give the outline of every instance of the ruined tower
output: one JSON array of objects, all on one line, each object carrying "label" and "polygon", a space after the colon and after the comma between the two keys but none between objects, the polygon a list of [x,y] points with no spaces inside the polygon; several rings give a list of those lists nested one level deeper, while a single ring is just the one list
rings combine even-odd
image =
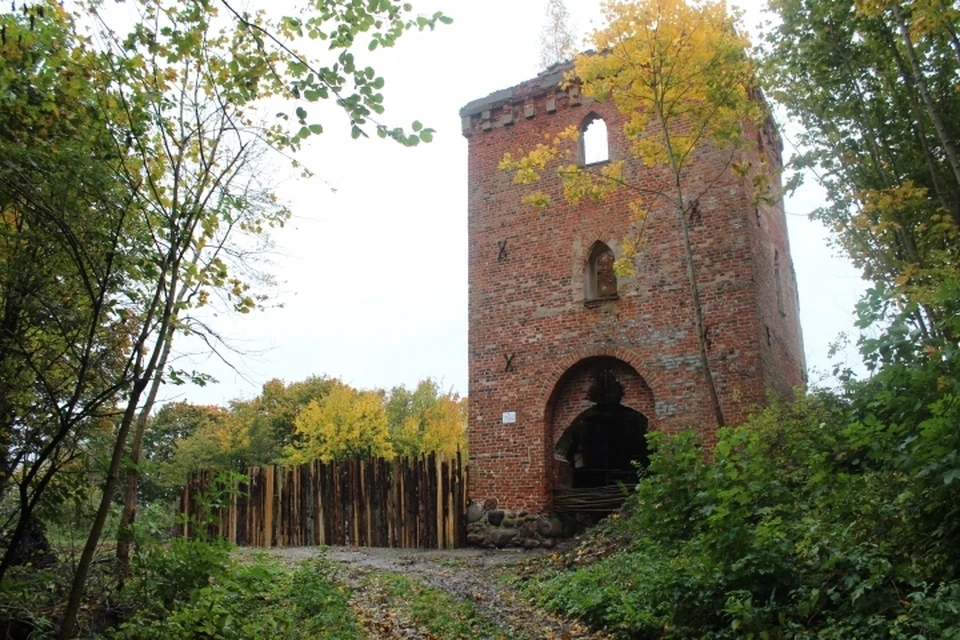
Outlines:
[{"label": "ruined tower", "polygon": [[[580,160],[584,165],[623,159],[626,179],[655,188],[664,177],[629,157],[621,116],[613,105],[590,101],[573,86],[561,89],[565,67],[467,104],[461,111],[463,133],[469,140],[469,381],[470,497],[477,500],[494,498],[505,508],[550,512],[556,488],[602,486],[637,477],[632,461],[646,459],[645,432],[697,429],[708,446],[716,441],[716,424],[700,366],[679,222],[671,209],[651,206],[632,276],[616,276],[612,262],[622,254],[622,240],[637,231],[628,207],[632,195],[624,190],[605,200],[568,204],[559,195],[559,178],[546,176],[538,188],[555,194],[553,207],[542,211],[520,202],[531,187],[517,184],[497,166],[505,153],[529,148],[573,124],[582,131]],[[765,403],[770,392],[786,396],[805,379],[796,285],[779,188],[780,140],[772,126],[746,131],[750,145],[742,153],[756,164],[764,156],[773,182],[772,201],[758,203],[749,178],[718,170],[730,160],[730,151],[702,149],[687,179],[722,177],[701,199],[690,224],[709,348],[709,360],[727,422],[736,425],[752,407]]]}]

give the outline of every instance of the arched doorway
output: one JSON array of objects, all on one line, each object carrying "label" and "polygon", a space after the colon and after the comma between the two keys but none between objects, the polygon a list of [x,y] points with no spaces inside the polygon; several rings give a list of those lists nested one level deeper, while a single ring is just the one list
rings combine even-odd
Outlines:
[{"label": "arched doorway", "polygon": [[646,437],[654,404],[652,393],[641,376],[627,363],[612,357],[594,357],[580,361],[561,378],[551,400],[550,411],[554,463],[553,490],[554,510],[559,513],[566,512],[603,515],[619,508],[625,495],[624,488],[637,484],[640,469],[649,463]]},{"label": "arched doorway", "polygon": [[619,404],[594,406],[580,414],[567,429],[556,446],[555,458],[566,460],[570,466],[570,487],[575,489],[601,487],[621,484],[636,485],[639,467],[646,467],[649,461],[646,438],[648,419],[637,411]]}]

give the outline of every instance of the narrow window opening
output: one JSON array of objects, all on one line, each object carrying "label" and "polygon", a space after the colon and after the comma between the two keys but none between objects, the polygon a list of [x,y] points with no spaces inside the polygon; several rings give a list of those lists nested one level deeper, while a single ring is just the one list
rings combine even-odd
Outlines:
[{"label": "narrow window opening", "polygon": [[611,249],[605,244],[599,241],[594,244],[589,257],[587,266],[586,291],[586,297],[587,301],[616,298],[618,294],[617,278],[614,269],[615,257]]},{"label": "narrow window opening", "polygon": [[583,122],[581,129],[581,161],[584,166],[606,162],[610,160],[609,151],[608,130],[605,121],[596,114],[590,114]]},{"label": "narrow window opening", "polygon": [[785,316],[786,314],[784,302],[782,282],[782,277],[780,263],[779,252],[775,249],[774,262],[774,270],[777,304],[778,310],[781,316]]}]

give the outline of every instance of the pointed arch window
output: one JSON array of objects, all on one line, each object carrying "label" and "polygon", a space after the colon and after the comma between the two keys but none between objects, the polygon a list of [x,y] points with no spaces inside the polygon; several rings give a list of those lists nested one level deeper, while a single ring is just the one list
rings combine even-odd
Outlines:
[{"label": "pointed arch window", "polygon": [[612,251],[604,242],[596,241],[591,249],[588,259],[586,273],[586,286],[585,297],[587,301],[610,299],[618,297],[618,286],[614,267],[615,257]]},{"label": "pointed arch window", "polygon": [[595,113],[590,113],[583,121],[580,128],[580,164],[584,166],[606,162],[610,160],[609,148],[608,129],[604,120]]}]

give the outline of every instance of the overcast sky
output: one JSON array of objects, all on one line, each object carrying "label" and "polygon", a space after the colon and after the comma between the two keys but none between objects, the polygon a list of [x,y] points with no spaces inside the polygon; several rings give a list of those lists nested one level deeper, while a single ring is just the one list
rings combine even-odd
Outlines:
[{"label": "overcast sky", "polygon": [[[316,175],[309,179],[284,178],[285,168],[277,168],[278,192],[295,213],[291,223],[273,236],[276,245],[271,268],[279,282],[273,298],[284,307],[240,317],[215,317],[214,325],[248,356],[231,356],[238,373],[214,360],[199,358],[191,366],[214,375],[220,382],[206,387],[168,389],[166,396],[213,404],[256,396],[263,382],[276,377],[291,383],[313,375],[331,375],[359,388],[411,386],[428,375],[466,396],[467,388],[467,143],[460,133],[459,109],[467,102],[532,77],[539,71],[538,41],[546,4],[541,0],[414,0],[417,8],[426,13],[441,9],[455,21],[433,32],[409,33],[392,50],[365,57],[386,78],[387,122],[407,125],[416,118],[437,130],[434,142],[411,150],[379,139],[351,141],[345,117],[325,121],[325,133],[306,145],[301,159]],[[816,190],[807,189],[786,201],[792,254],[797,274],[805,348],[813,382],[830,369],[827,348],[842,330],[852,334],[852,311],[863,286],[855,270],[828,247],[824,230],[804,217],[819,204]],[[598,0],[566,0],[578,28],[585,32],[598,24]],[[754,7],[747,7],[749,26],[759,20]],[[180,341],[181,352],[199,348],[195,342]]]}]

